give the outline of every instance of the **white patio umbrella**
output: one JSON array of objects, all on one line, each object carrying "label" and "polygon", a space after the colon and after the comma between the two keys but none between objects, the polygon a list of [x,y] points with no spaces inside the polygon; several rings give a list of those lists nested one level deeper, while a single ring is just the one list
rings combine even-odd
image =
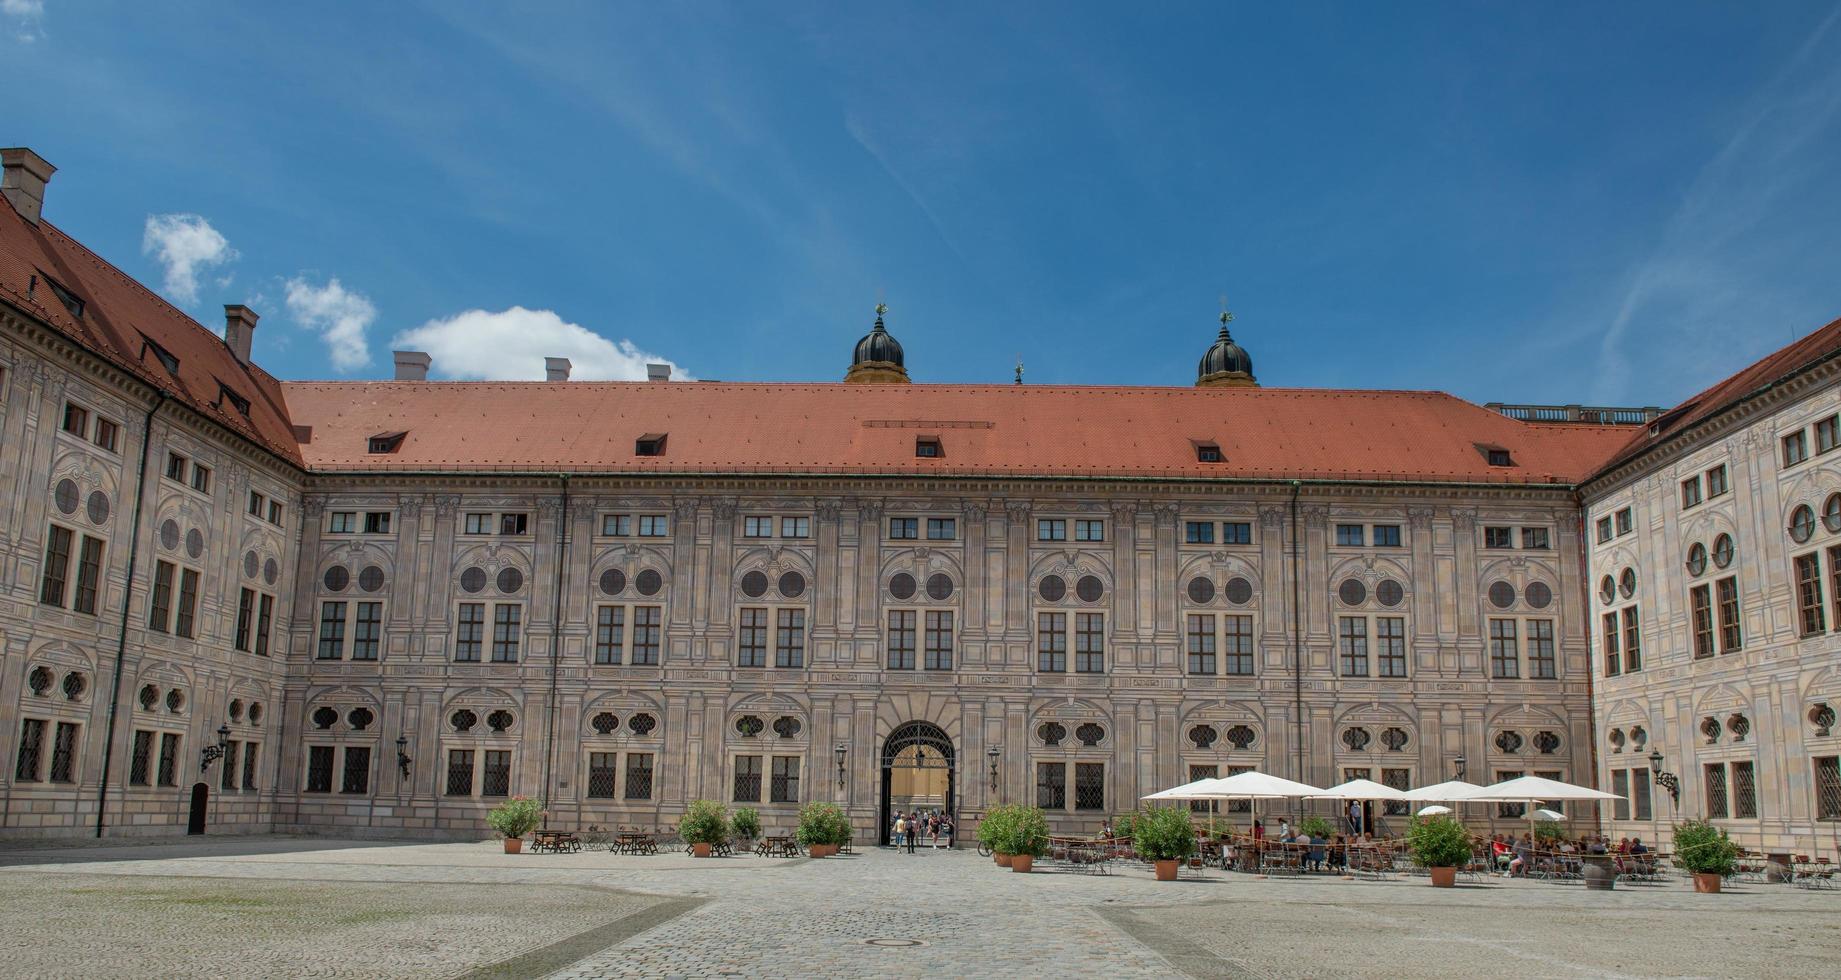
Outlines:
[{"label": "white patio umbrella", "polygon": [[1216,781],[1213,777],[1194,781],[1141,797],[1141,800],[1201,800],[1222,798],[1217,795],[1198,791],[1205,785]]},{"label": "white patio umbrella", "polygon": [[[1284,799],[1295,800],[1315,798],[1325,791],[1311,785],[1255,771],[1248,771],[1221,778],[1201,781],[1194,791],[1207,794],[1206,799],[1245,799],[1251,801],[1266,799]],[[1257,822],[1258,812],[1256,802],[1253,808],[1253,817]]]},{"label": "white patio umbrella", "polygon": [[1482,788],[1474,784],[1459,780],[1451,780],[1406,791],[1404,798],[1411,801],[1440,802],[1462,801],[1468,798],[1468,794]]},{"label": "white patio umbrella", "polygon": [[1565,818],[1563,814],[1549,809],[1536,809],[1533,815],[1535,820],[1546,822],[1556,822],[1563,821]]},{"label": "white patio umbrella", "polygon": [[1454,811],[1449,807],[1441,805],[1429,805],[1417,811],[1416,815],[1421,816],[1449,815]]},{"label": "white patio umbrella", "polygon": [[1349,800],[1374,800],[1403,801],[1409,799],[1406,792],[1366,779],[1355,779],[1318,792],[1314,798]]},{"label": "white patio umbrella", "polygon": [[1587,801],[1616,801],[1624,797],[1590,788],[1536,776],[1523,776],[1474,790],[1459,799],[1463,802],[1486,802],[1519,803],[1526,805],[1529,810],[1530,834],[1537,819],[1535,807],[1544,802]]}]

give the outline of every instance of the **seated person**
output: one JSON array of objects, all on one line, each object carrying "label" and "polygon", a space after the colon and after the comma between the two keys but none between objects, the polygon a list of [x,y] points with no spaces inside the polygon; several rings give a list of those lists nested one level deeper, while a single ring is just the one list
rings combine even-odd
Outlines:
[{"label": "seated person", "polygon": [[1641,855],[1648,853],[1648,849],[1643,843],[1640,838],[1631,839],[1628,853]]}]

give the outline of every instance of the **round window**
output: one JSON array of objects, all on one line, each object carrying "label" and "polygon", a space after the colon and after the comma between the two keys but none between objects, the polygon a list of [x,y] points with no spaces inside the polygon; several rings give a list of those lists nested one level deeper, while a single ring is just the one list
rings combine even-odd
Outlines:
[{"label": "round window", "polygon": [[1403,587],[1397,581],[1390,579],[1385,579],[1376,586],[1376,598],[1383,606],[1392,607],[1398,606],[1404,599]]},{"label": "round window", "polygon": [[189,556],[195,559],[202,557],[205,546],[205,540],[202,532],[196,528],[187,531],[186,540],[186,549]]},{"label": "round window", "polygon": [[625,573],[619,568],[608,568],[602,573],[599,579],[599,589],[606,596],[616,596],[625,590],[627,584]]},{"label": "round window", "polygon": [[1198,576],[1193,578],[1188,582],[1186,591],[1190,600],[1197,604],[1207,604],[1215,598],[1216,588],[1212,580],[1205,577]]},{"label": "round window", "polygon": [[87,501],[87,515],[91,523],[100,525],[106,522],[109,516],[111,509],[109,497],[100,489],[91,493]]},{"label": "round window", "polygon": [[1351,606],[1359,605],[1365,602],[1367,598],[1367,589],[1364,583],[1359,580],[1351,578],[1343,581],[1338,588],[1338,596],[1343,604]]},{"label": "round window", "polygon": [[80,489],[74,480],[66,478],[58,482],[54,490],[54,501],[59,511],[65,514],[74,514],[78,508],[80,501]]},{"label": "round window", "polygon": [[1039,584],[1038,589],[1039,596],[1046,602],[1052,603],[1059,602],[1065,597],[1067,589],[1065,581],[1059,576],[1055,575],[1044,576]]},{"label": "round window", "polygon": [[743,575],[740,585],[741,591],[750,598],[758,598],[764,594],[768,587],[768,578],[762,571],[754,570]]},{"label": "round window", "polygon": [[1616,599],[1616,584],[1614,578],[1607,574],[1602,578],[1599,591],[1602,603],[1609,605]]},{"label": "round window", "polygon": [[323,584],[327,591],[334,592],[340,592],[346,589],[350,581],[350,572],[344,565],[334,565],[326,570],[323,577]]},{"label": "round window", "polygon": [[460,585],[463,591],[472,594],[482,591],[485,586],[487,578],[485,571],[478,567],[470,567],[462,572],[460,579]]},{"label": "round window", "polygon": [[521,589],[524,583],[524,575],[520,569],[513,567],[508,567],[501,570],[496,577],[496,587],[502,594],[510,594],[515,593]]},{"label": "round window", "polygon": [[1841,492],[1829,496],[1826,500],[1823,507],[1822,520],[1825,527],[1829,532],[1841,532]]},{"label": "round window", "polygon": [[160,528],[160,540],[162,547],[169,551],[177,548],[180,540],[180,531],[176,521],[170,519],[163,522]]},{"label": "round window", "polygon": [[1104,595],[1104,587],[1102,582],[1098,577],[1089,575],[1080,578],[1076,584],[1076,595],[1083,602],[1092,603],[1098,601]]},{"label": "round window", "polygon": [[927,578],[926,590],[929,597],[936,601],[943,601],[948,599],[952,596],[954,589],[954,584],[950,576],[943,573],[936,573]]},{"label": "round window", "polygon": [[1250,601],[1253,591],[1250,581],[1241,577],[1236,577],[1228,580],[1224,588],[1224,595],[1228,602],[1235,605],[1243,605]]},{"label": "round window", "polygon": [[794,571],[789,571],[782,574],[778,581],[778,591],[785,598],[797,598],[803,595],[806,588],[806,581],[801,573]]},{"label": "round window", "polygon": [[1626,567],[1620,574],[1619,583],[1619,590],[1624,598],[1629,598],[1633,596],[1637,587],[1637,577],[1633,568]]},{"label": "round window", "polygon": [[1546,583],[1537,581],[1529,584],[1524,592],[1524,598],[1528,605],[1537,609],[1545,609],[1551,604],[1553,597],[1551,589]]},{"label": "round window", "polygon": [[1813,510],[1807,505],[1800,505],[1792,513],[1788,529],[1791,536],[1796,542],[1800,543],[1808,541],[1814,533],[1815,519]]},{"label": "round window", "polygon": [[1730,535],[1722,533],[1714,540],[1712,558],[1716,567],[1723,569],[1729,566],[1735,555],[1733,540]]},{"label": "round window", "polygon": [[1706,571],[1708,558],[1707,551],[1703,544],[1696,542],[1689,549],[1686,561],[1686,567],[1691,576],[1700,576]]},{"label": "round window", "polygon": [[650,596],[658,594],[662,588],[662,576],[655,569],[644,569],[635,577],[635,588],[641,595]]},{"label": "round window", "polygon": [[385,573],[380,567],[373,565],[364,568],[359,574],[358,583],[362,591],[375,593],[383,587],[385,579]]},{"label": "round window", "polygon": [[912,598],[917,590],[917,582],[911,574],[903,572],[896,574],[889,579],[888,590],[891,596],[899,601],[906,601]]},{"label": "round window", "polygon": [[1514,604],[1516,597],[1516,591],[1513,585],[1506,581],[1498,581],[1491,584],[1488,591],[1489,600],[1492,605],[1499,609],[1507,609]]}]

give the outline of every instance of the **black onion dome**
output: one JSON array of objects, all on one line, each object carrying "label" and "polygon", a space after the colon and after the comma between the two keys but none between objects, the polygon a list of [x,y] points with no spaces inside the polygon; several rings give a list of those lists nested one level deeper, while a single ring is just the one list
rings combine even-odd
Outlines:
[{"label": "black onion dome", "polygon": [[901,344],[886,330],[880,313],[876,319],[872,331],[856,344],[852,365],[873,362],[889,363],[899,366],[904,366],[904,356]]},{"label": "black onion dome", "polygon": [[1233,341],[1225,325],[1220,329],[1217,339],[1201,358],[1198,368],[1198,380],[1224,373],[1239,372],[1251,377],[1253,373],[1253,365],[1247,352]]}]

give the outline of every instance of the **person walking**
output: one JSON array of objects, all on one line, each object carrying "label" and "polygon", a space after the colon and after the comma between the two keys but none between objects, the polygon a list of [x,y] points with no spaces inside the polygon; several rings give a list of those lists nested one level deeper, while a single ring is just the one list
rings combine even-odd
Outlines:
[{"label": "person walking", "polygon": [[916,842],[921,833],[917,814],[910,813],[908,827],[909,831],[906,844],[907,848],[907,853],[912,854],[916,853]]},{"label": "person walking", "polygon": [[897,813],[893,827],[894,843],[898,850],[902,847],[905,841],[905,835],[907,830],[905,816]]}]

